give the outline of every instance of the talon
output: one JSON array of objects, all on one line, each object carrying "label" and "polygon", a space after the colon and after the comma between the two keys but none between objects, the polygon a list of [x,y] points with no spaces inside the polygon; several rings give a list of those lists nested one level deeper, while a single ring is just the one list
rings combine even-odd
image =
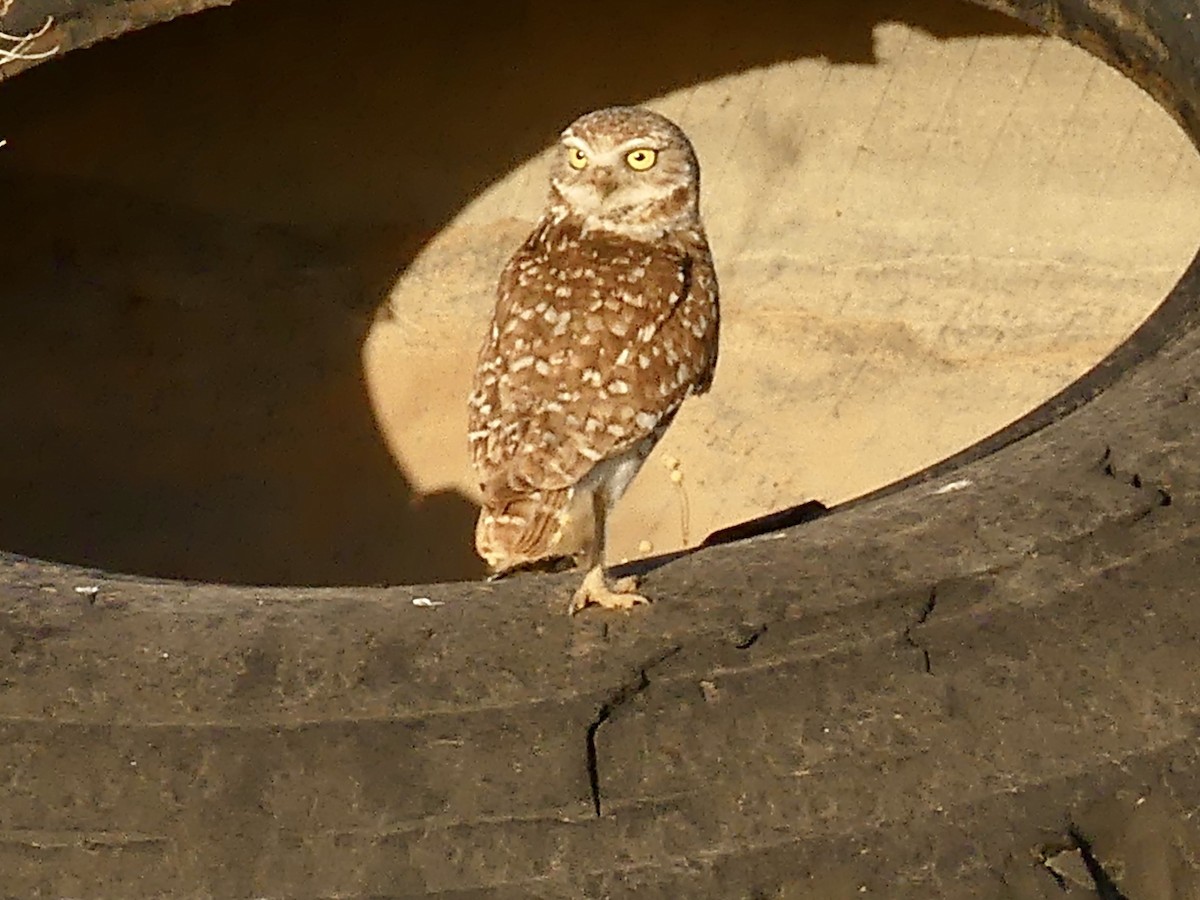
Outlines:
[{"label": "talon", "polygon": [[602,567],[596,566],[587,573],[582,584],[572,597],[568,612],[573,615],[590,605],[596,605],[606,609],[631,610],[634,606],[650,603],[649,598],[633,592],[637,584],[636,578],[628,577],[619,579],[611,589],[605,582]]}]

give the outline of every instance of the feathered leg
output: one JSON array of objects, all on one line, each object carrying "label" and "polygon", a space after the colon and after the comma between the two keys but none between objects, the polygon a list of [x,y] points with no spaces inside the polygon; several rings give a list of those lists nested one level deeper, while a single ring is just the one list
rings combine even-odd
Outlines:
[{"label": "feathered leg", "polygon": [[606,522],[609,505],[608,489],[602,484],[592,494],[593,529],[584,562],[587,569],[583,582],[573,596],[568,611],[572,615],[593,604],[606,609],[630,610],[633,606],[650,602],[647,598],[635,592],[637,583],[634,577],[621,578],[611,588],[605,579],[604,564],[606,537]]}]

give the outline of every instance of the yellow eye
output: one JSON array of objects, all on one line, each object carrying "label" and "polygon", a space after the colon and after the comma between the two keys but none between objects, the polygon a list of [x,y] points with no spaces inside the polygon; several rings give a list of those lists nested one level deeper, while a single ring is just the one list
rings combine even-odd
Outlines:
[{"label": "yellow eye", "polygon": [[636,171],[644,171],[649,169],[655,165],[657,158],[657,151],[649,148],[640,148],[634,150],[627,154],[626,158],[626,162],[629,167]]},{"label": "yellow eye", "polygon": [[571,167],[577,170],[581,170],[587,166],[588,162],[588,158],[585,152],[578,148],[570,148],[568,151],[568,161]]}]

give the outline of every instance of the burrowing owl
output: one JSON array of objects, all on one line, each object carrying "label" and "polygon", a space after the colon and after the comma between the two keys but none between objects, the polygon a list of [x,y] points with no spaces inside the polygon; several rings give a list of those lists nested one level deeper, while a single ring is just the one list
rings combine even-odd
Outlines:
[{"label": "burrowing owl", "polygon": [[469,445],[484,499],[476,530],[476,549],[495,571],[583,550],[587,574],[568,607],[573,613],[590,604],[623,609],[646,602],[629,579],[610,587],[603,570],[606,518],[688,395],[709,389],[717,357],[719,318],[717,281],[699,210],[699,166],[690,140],[672,121],[642,108],[614,107],[581,116],[562,133],[545,213],[500,275],[494,315],[479,358],[469,405]]}]

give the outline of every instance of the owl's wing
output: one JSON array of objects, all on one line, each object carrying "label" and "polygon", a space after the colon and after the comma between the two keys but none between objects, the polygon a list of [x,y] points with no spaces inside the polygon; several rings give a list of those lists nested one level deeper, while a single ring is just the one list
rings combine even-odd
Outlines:
[{"label": "owl's wing", "polygon": [[501,329],[508,326],[514,301],[524,292],[518,283],[522,265],[535,254],[539,236],[544,232],[545,224],[541,223],[517,251],[502,270],[497,289],[497,298],[488,333],[479,352],[471,393],[468,402],[468,447],[473,464],[483,486],[503,459],[499,437],[508,417],[502,413],[500,400],[500,381],[507,368],[505,354],[501,349],[502,339]]},{"label": "owl's wing", "polygon": [[717,285],[707,245],[648,246],[631,242],[624,252],[588,255],[585,245],[571,269],[561,263],[543,272],[544,262],[527,262],[520,250],[502,275],[494,327],[481,355],[471,416],[472,455],[485,494],[494,500],[544,490],[558,490],[579,483],[598,462],[621,455],[664,430],[687,395],[709,386],[716,357]]},{"label": "owl's wing", "polygon": [[704,363],[693,385],[692,393],[699,395],[706,393],[711,389],[718,358],[720,321],[719,290],[710,250],[705,240],[701,238],[689,248],[689,255],[692,260],[690,292],[696,297],[696,306],[689,323],[694,335],[697,330],[704,335],[699,339],[706,352]]}]

